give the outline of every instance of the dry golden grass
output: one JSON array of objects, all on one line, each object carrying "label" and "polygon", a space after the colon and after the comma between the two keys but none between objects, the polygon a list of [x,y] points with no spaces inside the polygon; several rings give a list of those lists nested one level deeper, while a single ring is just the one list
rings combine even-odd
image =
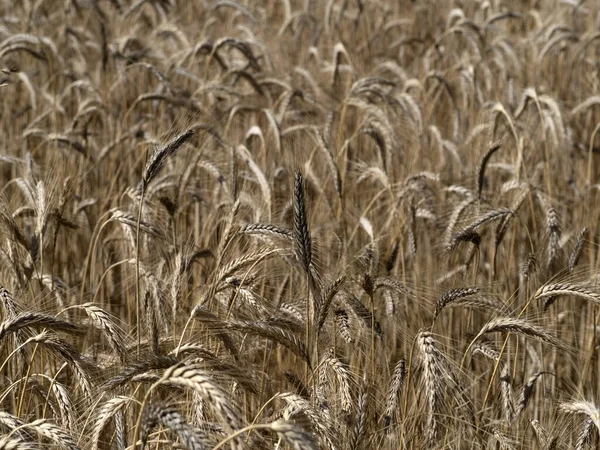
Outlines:
[{"label": "dry golden grass", "polygon": [[71,0],[3,1],[0,7],[0,449],[293,449],[297,450],[430,449],[587,449],[600,445],[599,275],[600,153],[600,2],[589,0]]}]

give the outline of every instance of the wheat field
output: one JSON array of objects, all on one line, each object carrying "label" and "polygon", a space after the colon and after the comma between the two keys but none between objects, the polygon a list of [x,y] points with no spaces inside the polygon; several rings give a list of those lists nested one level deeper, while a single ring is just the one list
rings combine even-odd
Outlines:
[{"label": "wheat field", "polygon": [[600,182],[600,2],[587,0],[0,0],[0,445],[0,449],[231,449],[358,450],[399,449],[594,449],[600,444]]}]

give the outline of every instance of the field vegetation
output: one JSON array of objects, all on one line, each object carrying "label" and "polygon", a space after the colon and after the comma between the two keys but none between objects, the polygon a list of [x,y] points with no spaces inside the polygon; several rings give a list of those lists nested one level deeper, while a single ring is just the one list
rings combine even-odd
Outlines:
[{"label": "field vegetation", "polygon": [[600,3],[594,0],[223,0],[1,0],[0,10],[0,449],[292,449],[296,450],[439,449],[597,449],[600,426],[600,183]]}]

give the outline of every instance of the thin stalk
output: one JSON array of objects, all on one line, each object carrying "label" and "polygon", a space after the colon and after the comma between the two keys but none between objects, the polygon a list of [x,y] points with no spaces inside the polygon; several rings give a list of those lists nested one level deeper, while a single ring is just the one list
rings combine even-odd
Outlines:
[{"label": "thin stalk", "polygon": [[138,210],[138,214],[136,228],[136,254],[135,265],[136,287],[136,323],[137,345],[137,356],[140,356],[141,341],[140,322],[140,251],[140,228],[145,190],[144,183],[142,183],[140,199],[140,204]]}]

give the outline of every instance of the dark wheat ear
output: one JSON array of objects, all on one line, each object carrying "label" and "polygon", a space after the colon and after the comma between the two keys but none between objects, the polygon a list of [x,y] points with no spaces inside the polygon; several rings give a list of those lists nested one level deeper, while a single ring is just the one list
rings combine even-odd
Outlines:
[{"label": "dark wheat ear", "polygon": [[294,178],[294,191],[293,204],[294,222],[293,226],[295,250],[297,257],[305,271],[309,274],[312,258],[311,237],[308,226],[308,221],[305,209],[305,201],[303,177],[299,171],[295,171]]},{"label": "dark wheat ear", "polygon": [[483,157],[479,165],[477,175],[477,186],[478,198],[481,199],[482,195],[484,176],[485,178],[485,170],[489,161],[489,160],[494,153],[501,148],[501,143],[494,143],[486,153]]},{"label": "dark wheat ear", "polygon": [[516,412],[518,416],[527,406],[535,390],[535,386],[537,381],[540,376],[549,373],[547,372],[537,372],[531,376],[523,386],[517,402],[517,410]]},{"label": "dark wheat ear", "polygon": [[456,301],[465,297],[471,296],[479,292],[479,288],[475,286],[472,287],[454,288],[447,291],[439,298],[436,304],[434,315],[436,318],[442,310],[444,308],[448,305]]},{"label": "dark wheat ear", "polygon": [[0,285],[0,303],[5,311],[5,317],[12,317],[16,316],[17,312],[16,302],[9,291]]},{"label": "dark wheat ear", "polygon": [[293,213],[293,220],[294,250],[296,257],[306,274],[310,292],[313,299],[313,303],[311,303],[309,315],[312,321],[316,320],[315,315],[321,311],[322,299],[322,288],[320,284],[320,276],[315,266],[312,261],[312,245],[311,236],[308,225],[308,220],[306,212],[303,175],[296,170],[294,176]]},{"label": "dark wheat ear", "polygon": [[142,179],[142,188],[145,190],[154,177],[157,175],[167,159],[174,154],[188,141],[194,136],[195,132],[193,129],[188,129],[163,146],[157,149],[152,156],[145,167]]},{"label": "dark wheat ear", "polygon": [[467,226],[452,236],[445,250],[450,253],[456,249],[459,243],[469,241],[478,246],[481,240],[481,236],[476,230],[485,225],[491,222],[499,220],[503,220],[510,215],[515,215],[513,210],[506,208],[498,208],[490,211],[484,214]]},{"label": "dark wheat ear", "polygon": [[234,202],[237,202],[239,199],[239,192],[238,169],[238,164],[235,149],[232,145],[229,150],[230,154],[230,185],[231,195]]}]

